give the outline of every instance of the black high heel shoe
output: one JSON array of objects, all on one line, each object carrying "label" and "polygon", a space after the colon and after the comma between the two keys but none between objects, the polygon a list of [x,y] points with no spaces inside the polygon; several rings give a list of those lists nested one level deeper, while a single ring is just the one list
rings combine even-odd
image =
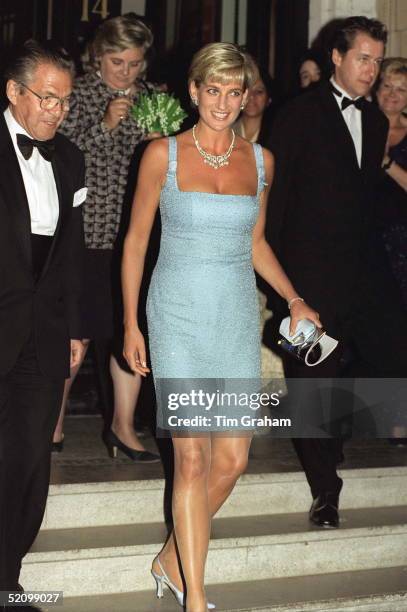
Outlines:
[{"label": "black high heel shoe", "polygon": [[122,452],[134,462],[137,463],[155,463],[160,461],[160,456],[145,450],[141,451],[131,448],[126,445],[118,438],[114,432],[111,429],[103,434],[103,439],[107,447],[110,458],[116,458],[118,449]]},{"label": "black high heel shoe", "polygon": [[53,453],[60,453],[63,451],[64,445],[64,434],[62,434],[62,437],[60,441],[56,442],[52,442],[52,446],[51,451]]}]

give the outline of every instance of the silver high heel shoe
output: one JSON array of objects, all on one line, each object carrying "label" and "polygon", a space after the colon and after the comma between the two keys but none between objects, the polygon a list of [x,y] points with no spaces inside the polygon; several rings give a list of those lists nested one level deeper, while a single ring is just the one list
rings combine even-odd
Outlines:
[{"label": "silver high heel shoe", "polygon": [[[184,593],[181,591],[171,582],[161,564],[159,557],[157,555],[156,559],[162,575],[157,574],[152,568],[151,571],[152,575],[156,582],[156,594],[157,598],[163,598],[163,588],[165,584],[173,594],[177,601],[179,605],[183,608],[185,607],[184,600]],[[216,608],[215,604],[208,602],[208,611]]]}]

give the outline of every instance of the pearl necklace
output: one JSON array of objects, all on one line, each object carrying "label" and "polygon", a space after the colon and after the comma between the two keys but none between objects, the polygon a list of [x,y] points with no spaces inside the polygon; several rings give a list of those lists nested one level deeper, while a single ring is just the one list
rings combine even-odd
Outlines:
[{"label": "pearl necklace", "polygon": [[215,155],[207,153],[200,145],[196,137],[195,129],[197,128],[195,124],[192,129],[192,134],[195,145],[199,153],[203,158],[205,163],[217,170],[221,167],[229,165],[229,159],[232,153],[234,147],[235,141],[235,133],[232,128],[232,140],[230,145],[228,149],[224,154],[220,155]]}]

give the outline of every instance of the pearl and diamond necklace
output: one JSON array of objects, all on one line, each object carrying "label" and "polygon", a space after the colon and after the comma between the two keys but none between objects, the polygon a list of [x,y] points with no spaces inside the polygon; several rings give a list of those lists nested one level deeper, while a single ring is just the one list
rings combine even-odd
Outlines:
[{"label": "pearl and diamond necklace", "polygon": [[232,153],[234,147],[235,141],[235,133],[232,128],[232,140],[230,145],[228,149],[224,154],[220,155],[215,155],[207,153],[200,145],[196,137],[196,125],[194,125],[192,129],[192,134],[195,145],[199,153],[203,158],[204,162],[212,167],[217,170],[218,169],[229,164],[229,159]]}]

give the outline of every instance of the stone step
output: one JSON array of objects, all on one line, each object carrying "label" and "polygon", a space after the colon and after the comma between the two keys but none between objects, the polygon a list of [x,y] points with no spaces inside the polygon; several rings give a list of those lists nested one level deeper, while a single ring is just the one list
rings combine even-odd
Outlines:
[{"label": "stone step", "polygon": [[[160,479],[133,481],[55,485],[51,486],[45,515],[42,530],[159,522],[163,522],[163,501],[164,481]],[[233,493],[219,512],[219,518],[244,516],[265,515],[308,511],[311,499],[308,485],[302,472],[246,474],[238,482]],[[366,507],[375,507],[407,505],[407,467],[386,467],[384,468],[352,469],[343,470],[341,474],[344,480],[344,487],[341,496],[341,508],[354,509]]]},{"label": "stone step", "polygon": [[[405,612],[407,608],[407,566],[379,569],[312,575],[245,582],[211,585],[206,588],[209,599],[215,603],[219,612],[374,612]],[[63,612],[179,612],[180,608],[171,594],[167,589],[162,600],[157,600],[153,590],[110,595],[64,598]]]},{"label": "stone step", "polygon": [[[207,584],[261,580],[334,572],[341,572],[401,566],[407,564],[407,506],[353,509],[342,511],[341,528],[336,530],[322,530],[309,524],[305,513],[288,513],[271,515],[216,518],[213,523],[206,578]],[[149,570],[152,560],[165,536],[162,522],[156,523],[46,531],[40,533],[31,553],[26,556],[22,570],[21,580],[27,590],[63,590],[66,596],[80,596],[145,590],[150,580]]]}]

